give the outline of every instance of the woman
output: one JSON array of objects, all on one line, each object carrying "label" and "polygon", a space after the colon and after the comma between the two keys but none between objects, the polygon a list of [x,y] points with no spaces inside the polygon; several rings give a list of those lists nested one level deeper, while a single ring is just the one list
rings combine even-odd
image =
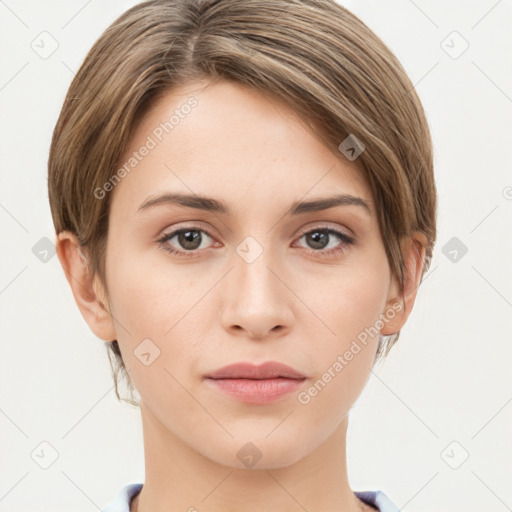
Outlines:
[{"label": "woman", "polygon": [[349,412],[365,386],[374,363],[389,352],[412,310],[419,284],[429,266],[436,237],[436,198],[430,134],[422,106],[401,65],[379,38],[353,14],[331,0],[149,0],[129,9],[106,30],[90,51],[70,87],[53,136],[49,160],[49,198],[57,236],[58,255],[80,311],[93,332],[106,343],[116,385],[125,377],[131,393],[130,403],[140,405],[144,436],[145,482],[125,485],[107,511],[142,512],[166,510],[321,511],[399,510],[382,491],[351,491],[346,464],[346,436]]}]

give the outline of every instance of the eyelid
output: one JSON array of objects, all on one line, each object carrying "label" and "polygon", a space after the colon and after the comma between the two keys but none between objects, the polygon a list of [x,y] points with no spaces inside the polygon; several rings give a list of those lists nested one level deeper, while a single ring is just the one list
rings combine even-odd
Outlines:
[{"label": "eyelid", "polygon": [[[181,227],[174,227],[174,226],[167,231],[167,227],[161,235],[157,237],[157,241],[159,242],[165,239],[169,240],[169,239],[173,238],[178,234],[184,231],[190,230],[193,231],[198,231],[205,234],[214,241],[217,237],[211,235],[209,230],[198,224],[188,224]],[[197,250],[201,252],[206,249],[201,250]],[[186,251],[191,253],[194,251]]]},{"label": "eyelid", "polygon": [[[332,229],[340,232],[346,236],[347,238],[356,239],[355,235],[352,231],[338,225],[334,226],[320,222],[319,224],[314,222],[309,225],[302,228],[296,236],[295,239],[300,237],[309,232],[316,229]],[[209,228],[204,227],[199,224],[194,224],[195,221],[190,221],[192,224],[187,224],[182,227],[173,227],[167,233],[165,229],[164,232],[156,238],[160,239],[169,235],[174,235],[178,232],[188,229],[201,231],[207,234],[211,238],[216,238],[210,233]]]},{"label": "eyelid", "polygon": [[216,236],[214,236],[210,233],[215,230],[209,227],[205,227],[200,221],[183,221],[164,228],[157,237],[157,240],[170,235],[174,235],[178,232],[189,229],[190,230],[197,230],[205,233],[212,238],[219,238]]},{"label": "eyelid", "polygon": [[299,238],[305,234],[315,230],[331,230],[339,232],[346,236],[347,238],[351,238],[355,241],[356,238],[352,231],[338,225],[333,226],[327,223],[313,223],[312,225],[302,228],[298,235]]}]

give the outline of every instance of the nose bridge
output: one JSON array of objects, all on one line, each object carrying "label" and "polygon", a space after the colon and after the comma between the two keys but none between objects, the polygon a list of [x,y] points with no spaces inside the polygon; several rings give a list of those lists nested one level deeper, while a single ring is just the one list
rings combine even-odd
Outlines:
[{"label": "nose bridge", "polygon": [[236,326],[240,327],[247,331],[253,336],[262,336],[277,326],[283,327],[289,325],[291,313],[287,302],[288,298],[286,287],[283,283],[286,279],[278,276],[282,267],[277,257],[278,252],[269,246],[272,235],[255,237],[249,235],[237,246],[233,255],[233,269],[229,275],[226,293],[223,298],[221,311],[222,319],[225,328]]},{"label": "nose bridge", "polygon": [[234,294],[239,296],[243,300],[245,296],[253,306],[261,307],[261,302],[271,303],[280,293],[278,289],[281,284],[271,269],[281,267],[275,256],[276,251],[270,246],[272,236],[259,236],[258,239],[253,236],[248,236],[236,247],[236,258],[233,260],[235,265],[233,279],[235,286],[239,286],[240,290]]}]

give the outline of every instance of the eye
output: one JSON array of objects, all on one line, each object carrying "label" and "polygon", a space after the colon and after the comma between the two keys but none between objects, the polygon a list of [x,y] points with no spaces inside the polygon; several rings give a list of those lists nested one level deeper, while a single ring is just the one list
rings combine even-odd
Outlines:
[{"label": "eye", "polygon": [[[307,249],[308,253],[314,256],[324,257],[343,252],[351,245],[355,244],[355,239],[343,232],[327,227],[319,227],[303,232],[300,236],[298,240],[304,238],[313,249]],[[205,238],[203,234],[208,238],[213,239],[206,231],[197,226],[191,226],[172,231],[164,235],[158,241],[159,244],[166,252],[180,256],[187,257],[193,257],[204,250],[201,245]],[[175,237],[177,242],[182,249],[177,248],[169,243]],[[339,242],[327,250],[324,248],[330,245],[333,239]]]},{"label": "eye", "polygon": [[[159,243],[162,248],[169,253],[187,257],[193,256],[202,251],[199,248],[203,240],[202,232],[207,235],[205,237],[212,238],[206,231],[196,226],[189,226],[166,234],[158,240]],[[177,249],[168,243],[170,241],[177,236],[177,241],[184,250]]]},{"label": "eye", "polygon": [[[348,246],[355,244],[355,239],[343,232],[327,227],[320,227],[304,232],[299,238],[299,240],[305,237],[305,239],[309,245],[315,249],[308,249],[308,252],[313,255],[322,257],[340,253],[348,249]],[[337,238],[339,242],[326,251],[325,249],[332,241],[333,237]]]}]

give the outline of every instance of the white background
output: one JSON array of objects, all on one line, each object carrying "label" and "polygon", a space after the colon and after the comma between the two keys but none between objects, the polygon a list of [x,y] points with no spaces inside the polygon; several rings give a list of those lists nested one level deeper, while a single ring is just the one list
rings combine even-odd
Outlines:
[{"label": "white background", "polygon": [[[403,511],[512,511],[512,323],[512,169],[509,157],[512,138],[512,7],[510,0],[449,1],[443,0],[355,0],[342,2],[370,26],[398,56],[413,81],[426,110],[434,141],[439,204],[438,240],[431,269],[419,291],[415,307],[397,345],[383,364],[379,365],[352,412],[348,436],[349,479],[353,490],[383,490]],[[37,1],[0,0],[0,219],[2,239],[0,274],[0,512],[41,511],[94,511],[103,509],[125,484],[144,481],[142,434],[138,409],[117,402],[103,341],[96,338],[82,319],[56,256],[43,263],[31,250],[44,237],[55,240],[47,194],[47,159],[51,136],[68,86],[90,47],[111,22],[136,1]],[[43,30],[49,32],[60,46],[51,56],[43,60],[30,46]],[[45,440],[59,453],[57,461],[43,470],[30,455]],[[451,262],[442,249],[455,236],[469,249],[457,262]],[[452,58],[462,47],[455,30],[470,44],[458,58]],[[460,463],[466,451],[470,456],[457,470],[450,467]]]}]

